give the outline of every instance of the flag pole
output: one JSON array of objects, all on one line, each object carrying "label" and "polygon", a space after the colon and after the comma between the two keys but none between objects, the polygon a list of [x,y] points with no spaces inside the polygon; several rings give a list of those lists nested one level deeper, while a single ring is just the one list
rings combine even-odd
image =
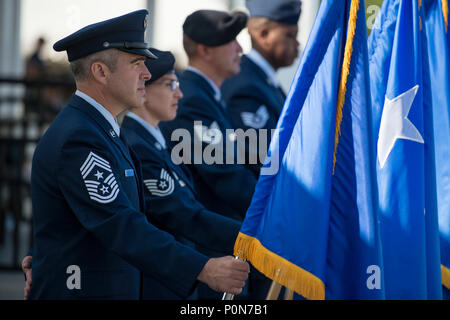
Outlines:
[{"label": "flag pole", "polygon": [[[235,295],[233,294],[224,292],[222,299],[223,300],[233,300]],[[233,257],[236,259],[244,260],[245,262],[245,259],[243,259],[237,256]]]},{"label": "flag pole", "polygon": [[285,291],[284,300],[293,300],[293,295],[295,293],[291,290],[287,288],[285,288]]},{"label": "flag pole", "polygon": [[226,291],[223,295],[222,300],[232,300],[234,299],[234,295],[230,293],[226,293]]},{"label": "flag pole", "polygon": [[279,296],[282,287],[283,286],[275,281],[272,281],[271,287],[270,288],[266,297],[266,300],[277,300]]}]

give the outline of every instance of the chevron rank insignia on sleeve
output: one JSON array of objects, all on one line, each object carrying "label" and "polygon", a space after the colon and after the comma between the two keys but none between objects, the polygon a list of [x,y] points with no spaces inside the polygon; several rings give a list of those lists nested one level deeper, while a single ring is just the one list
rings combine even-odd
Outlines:
[{"label": "chevron rank insignia on sleeve", "polygon": [[256,112],[257,113],[247,112],[242,112],[241,115],[242,120],[245,125],[252,128],[259,129],[264,127],[267,122],[269,118],[269,114],[267,109],[265,105],[261,105]]},{"label": "chevron rank insignia on sleeve", "polygon": [[80,171],[89,195],[91,199],[100,203],[109,203],[115,200],[119,192],[119,188],[109,162],[92,152],[90,152],[86,160],[80,168]]},{"label": "chevron rank insignia on sleeve", "polygon": [[158,179],[150,179],[144,180],[144,183],[147,188],[152,195],[162,197],[170,195],[174,190],[175,186],[174,180],[164,168],[161,169],[160,178]]}]

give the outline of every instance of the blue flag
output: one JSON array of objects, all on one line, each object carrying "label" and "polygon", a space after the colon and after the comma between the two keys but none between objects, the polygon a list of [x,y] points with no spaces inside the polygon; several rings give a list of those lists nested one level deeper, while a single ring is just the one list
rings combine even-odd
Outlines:
[{"label": "blue flag", "polygon": [[374,135],[377,146],[377,167],[380,227],[383,255],[386,299],[438,299],[442,297],[441,282],[435,169],[431,95],[431,86],[426,44],[426,34],[419,0],[384,0],[368,41],[374,128]]},{"label": "blue flag", "polygon": [[442,282],[447,299],[450,299],[450,184],[450,78],[450,55],[448,39],[448,1],[423,0],[425,23],[427,38],[427,47],[430,75],[430,82],[434,85],[430,88],[431,94],[433,117],[432,121],[433,126],[436,173],[437,199],[440,239],[441,269]]},{"label": "blue flag", "polygon": [[373,143],[370,95],[368,73],[367,43],[364,0],[322,0],[321,5],[271,143],[266,160],[279,158],[279,171],[267,174],[270,163],[265,163],[250,206],[235,245],[235,254],[248,260],[265,275],[308,299],[384,299],[383,267],[377,219],[377,193],[375,163],[375,147]]}]

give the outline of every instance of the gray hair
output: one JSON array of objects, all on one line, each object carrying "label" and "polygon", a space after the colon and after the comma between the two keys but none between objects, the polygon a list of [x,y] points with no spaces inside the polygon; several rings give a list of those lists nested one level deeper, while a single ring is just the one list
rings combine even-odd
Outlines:
[{"label": "gray hair", "polygon": [[91,67],[94,62],[99,62],[103,63],[113,72],[115,71],[117,63],[118,57],[118,50],[114,49],[109,49],[94,53],[85,57],[70,62],[71,69],[73,74],[76,81],[84,81],[88,79]]}]

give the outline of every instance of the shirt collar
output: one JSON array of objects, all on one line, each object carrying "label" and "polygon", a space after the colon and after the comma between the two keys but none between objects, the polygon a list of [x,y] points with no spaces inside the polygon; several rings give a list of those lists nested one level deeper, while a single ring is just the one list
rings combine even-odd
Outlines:
[{"label": "shirt collar", "polygon": [[117,122],[117,121],[108,110],[95,100],[86,94],[78,90],[75,92],[75,96],[76,95],[83,99],[91,105],[104,116],[104,117],[110,124],[114,130],[118,137],[119,135],[120,137],[120,128]]},{"label": "shirt collar", "polygon": [[127,116],[135,120],[143,126],[157,141],[165,150],[166,148],[166,142],[160,129],[151,125],[143,119],[131,111],[127,113]]},{"label": "shirt collar", "polygon": [[251,50],[246,56],[256,64],[263,70],[267,77],[268,82],[272,85],[276,87],[279,87],[279,82],[276,76],[276,72],[273,68],[267,61],[259,52],[254,49],[251,49]]},{"label": "shirt collar", "polygon": [[192,71],[193,72],[199,75],[205,79],[210,85],[214,91],[214,97],[216,101],[220,102],[221,100],[221,92],[220,90],[215,84],[212,80],[199,70],[197,68],[190,66],[188,66],[186,70]]}]

